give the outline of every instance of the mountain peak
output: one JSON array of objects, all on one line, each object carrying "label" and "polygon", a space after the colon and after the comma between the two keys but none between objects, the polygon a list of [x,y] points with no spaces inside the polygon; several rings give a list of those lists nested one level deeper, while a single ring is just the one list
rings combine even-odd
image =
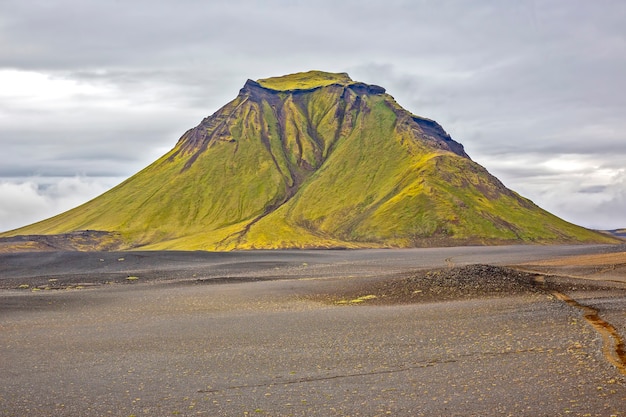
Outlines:
[{"label": "mountain peak", "polygon": [[303,72],[257,80],[258,84],[265,88],[278,91],[309,90],[334,84],[339,85],[346,86],[354,83],[347,73],[332,73],[315,70]]},{"label": "mountain peak", "polygon": [[293,93],[298,92],[312,91],[323,87],[334,86],[347,87],[361,94],[365,93],[372,94],[384,94],[386,90],[382,87],[353,81],[347,73],[333,73],[316,70],[302,72],[281,76],[262,79],[256,81],[248,80],[244,86],[243,91],[251,91],[255,89],[260,88],[274,92],[289,92]]}]

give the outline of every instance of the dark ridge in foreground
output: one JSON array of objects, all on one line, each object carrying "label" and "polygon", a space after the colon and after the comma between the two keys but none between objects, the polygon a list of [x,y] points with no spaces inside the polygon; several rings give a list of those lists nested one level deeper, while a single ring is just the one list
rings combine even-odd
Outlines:
[{"label": "dark ridge in foreground", "polygon": [[69,251],[108,251],[117,249],[122,243],[122,239],[119,233],[90,230],[78,230],[73,232],[50,235],[23,235],[4,237],[0,237],[0,253],[16,252]]}]

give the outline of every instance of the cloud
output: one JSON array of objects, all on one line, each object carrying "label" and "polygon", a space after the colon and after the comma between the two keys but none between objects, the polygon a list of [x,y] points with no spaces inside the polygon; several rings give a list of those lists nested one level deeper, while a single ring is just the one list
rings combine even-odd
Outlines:
[{"label": "cloud", "polygon": [[18,180],[0,180],[0,227],[0,231],[11,230],[46,218],[73,208],[99,195],[122,180],[118,178],[94,178],[74,177],[66,178],[34,177]]},{"label": "cloud", "polygon": [[583,155],[564,155],[547,159],[533,155],[520,155],[519,165],[510,160],[491,160],[488,165],[490,172],[502,180],[505,185],[532,200],[541,207],[570,222],[594,229],[610,229],[619,228],[626,223],[626,169],[621,165],[613,167],[603,166],[603,160]]},{"label": "cloud", "polygon": [[614,174],[612,178],[597,185],[586,185],[592,184],[599,179],[582,175],[575,176],[580,185],[576,185],[575,181],[562,181],[558,186],[542,187],[539,183],[533,187],[533,192],[544,202],[543,207],[571,222],[595,229],[612,229],[619,228],[626,223],[626,170],[622,169]]},{"label": "cloud", "polygon": [[74,79],[58,74],[46,74],[30,71],[0,70],[0,131],[4,155],[8,156],[0,166],[0,177],[38,175],[63,176],[83,175],[92,176],[112,176],[129,175],[141,169],[171,148],[179,137],[190,127],[198,123],[205,115],[203,111],[179,103],[163,106],[168,94],[140,88],[138,81],[134,89],[123,83],[114,83],[109,80],[78,78]]}]

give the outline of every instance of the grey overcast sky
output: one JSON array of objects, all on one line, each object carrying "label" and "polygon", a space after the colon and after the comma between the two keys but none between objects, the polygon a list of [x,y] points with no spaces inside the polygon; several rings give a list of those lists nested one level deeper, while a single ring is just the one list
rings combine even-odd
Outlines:
[{"label": "grey overcast sky", "polygon": [[175,145],[180,135],[235,97],[247,78],[256,79],[315,69],[349,73],[353,79],[383,86],[408,111],[437,120],[464,147],[469,155],[512,189],[565,219],[587,227],[608,229],[626,227],[626,2],[619,0],[484,0],[378,1],[318,0],[314,1],[88,0],[0,0],[0,230],[12,229],[64,211],[102,193],[155,160]]}]

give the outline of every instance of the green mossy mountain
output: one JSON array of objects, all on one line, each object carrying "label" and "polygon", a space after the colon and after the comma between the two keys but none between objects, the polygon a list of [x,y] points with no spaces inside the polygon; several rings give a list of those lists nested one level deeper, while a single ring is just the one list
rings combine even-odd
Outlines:
[{"label": "green mossy mountain", "polygon": [[182,136],[174,148],[154,163],[106,193],[74,209],[38,223],[3,234],[2,236],[66,234],[86,230],[110,232],[106,247],[110,249],[112,236],[119,238],[118,249],[142,249],[223,250],[263,248],[388,247],[412,247],[475,244],[612,242],[611,238],[561,220],[512,191],[467,156],[462,145],[454,141],[436,122],[404,111],[382,87],[355,82],[347,75],[315,71],[246,82],[236,98]]}]

